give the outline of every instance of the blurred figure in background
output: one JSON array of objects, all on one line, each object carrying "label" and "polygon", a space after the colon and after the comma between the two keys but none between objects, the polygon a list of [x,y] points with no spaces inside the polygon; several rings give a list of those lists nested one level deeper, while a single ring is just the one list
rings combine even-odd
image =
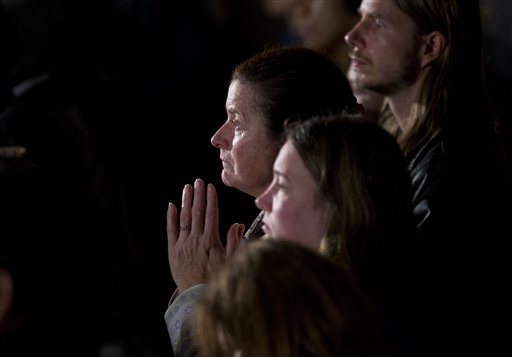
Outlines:
[{"label": "blurred figure in background", "polygon": [[[289,35],[289,42],[293,42],[318,51],[326,55],[334,62],[347,74],[350,61],[349,53],[350,47],[344,40],[345,36],[359,19],[358,10],[361,0],[296,0],[278,1],[266,0],[267,12],[274,16],[281,16],[286,24]],[[383,101],[383,96],[371,90],[359,88],[351,81],[352,88],[357,99],[363,105],[366,118],[377,120]]]},{"label": "blurred figure in background", "polygon": [[326,54],[346,73],[350,63],[349,53],[350,47],[344,41],[345,36],[359,19],[358,8],[361,0],[294,0],[294,4],[289,13],[289,17],[288,21],[290,29],[299,36],[303,45]]},{"label": "blurred figure in background", "polygon": [[482,23],[484,32],[485,46],[485,57],[487,80],[489,87],[491,107],[496,117],[496,131],[502,148],[508,159],[510,165],[512,165],[512,117],[510,114],[509,103],[512,96],[512,20],[512,1],[481,0],[482,18]]},{"label": "blurred figure in background", "polygon": [[0,247],[5,249],[4,257],[12,275],[14,284],[13,308],[7,324],[10,342],[2,347],[16,350],[30,347],[33,354],[44,356],[91,356],[98,350],[105,331],[104,317],[107,312],[104,303],[104,294],[109,294],[104,276],[109,271],[108,246],[105,240],[103,200],[100,196],[96,179],[95,162],[90,133],[83,117],[69,90],[60,79],[60,73],[41,56],[36,56],[27,45],[26,38],[19,33],[20,20],[9,9],[0,8],[2,45],[7,55],[2,58],[2,107],[0,113],[0,227]]}]

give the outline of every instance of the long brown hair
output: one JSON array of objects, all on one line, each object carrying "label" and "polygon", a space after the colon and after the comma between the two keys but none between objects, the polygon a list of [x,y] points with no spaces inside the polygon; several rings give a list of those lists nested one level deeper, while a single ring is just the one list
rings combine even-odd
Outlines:
[{"label": "long brown hair", "polygon": [[374,256],[385,256],[385,251],[396,249],[402,251],[408,248],[400,244],[406,245],[414,239],[415,230],[412,208],[411,186],[404,159],[400,149],[393,137],[375,123],[357,118],[351,115],[343,114],[313,118],[299,126],[290,124],[288,135],[308,169],[318,185],[320,193],[328,203],[327,233],[322,248],[326,254],[341,262],[350,262],[357,271],[364,274],[372,264],[378,264]]},{"label": "long brown hair", "polygon": [[407,154],[422,146],[434,133],[439,127],[446,127],[450,128],[467,125],[469,120],[482,121],[478,125],[486,126],[488,130],[493,124],[491,119],[487,96],[484,84],[484,69],[482,59],[482,28],[480,16],[479,0],[392,0],[395,5],[412,19],[416,25],[419,36],[438,30],[445,38],[446,42],[445,49],[439,58],[434,62],[412,112],[414,119],[411,126],[405,132],[398,134],[398,140],[403,150]]}]

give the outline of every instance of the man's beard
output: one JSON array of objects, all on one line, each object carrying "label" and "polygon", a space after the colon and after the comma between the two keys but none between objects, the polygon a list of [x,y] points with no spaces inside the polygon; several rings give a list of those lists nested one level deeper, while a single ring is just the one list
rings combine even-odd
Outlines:
[{"label": "man's beard", "polygon": [[354,90],[370,90],[385,96],[390,96],[403,90],[413,84],[417,80],[420,66],[419,60],[417,57],[417,46],[412,46],[404,57],[404,64],[395,68],[392,73],[387,75],[382,80],[376,79],[377,80],[368,79],[366,75],[359,74],[356,70],[352,69],[352,65],[350,65],[347,76]]}]

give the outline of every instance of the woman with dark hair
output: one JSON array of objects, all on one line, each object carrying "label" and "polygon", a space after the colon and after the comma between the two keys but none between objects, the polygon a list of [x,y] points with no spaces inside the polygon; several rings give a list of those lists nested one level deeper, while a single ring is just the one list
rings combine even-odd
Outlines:
[{"label": "woman with dark hair", "polygon": [[[272,165],[283,142],[282,137],[285,121],[303,121],[311,116],[346,111],[357,114],[359,107],[348,81],[342,71],[324,55],[310,49],[291,47],[287,48],[268,48],[239,64],[233,71],[226,101],[227,118],[211,139],[212,145],[219,149],[223,168],[221,174],[223,183],[254,197],[259,196],[272,181]],[[233,224],[228,230],[225,249],[218,228],[218,212],[216,191],[212,184],[207,185],[200,179],[196,179],[194,186],[186,184],[183,190],[181,210],[178,217],[177,206],[169,204],[167,223],[169,264],[177,289],[165,314],[165,318],[175,354],[182,356],[190,353],[193,348],[186,336],[188,330],[182,328],[191,308],[203,289],[210,273],[216,271],[236,250],[242,237],[245,225]],[[260,214],[244,235],[243,243],[263,236]]]},{"label": "woman with dark hair", "polygon": [[421,318],[428,307],[424,300],[424,293],[428,291],[428,277],[422,269],[422,262],[415,253],[418,242],[411,202],[411,187],[405,161],[399,147],[393,137],[375,123],[344,115],[313,118],[299,125],[292,125],[287,134],[287,140],[281,149],[274,164],[274,179],[265,192],[256,199],[256,205],[264,211],[263,223],[264,237],[292,240],[321,253],[337,262],[351,267],[355,272],[376,313],[393,356],[415,356],[419,323],[428,331],[428,322]]}]

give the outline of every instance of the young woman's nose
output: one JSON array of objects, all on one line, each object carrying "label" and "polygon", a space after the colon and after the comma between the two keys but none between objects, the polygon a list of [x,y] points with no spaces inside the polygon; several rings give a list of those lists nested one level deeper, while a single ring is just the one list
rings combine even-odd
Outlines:
[{"label": "young woman's nose", "polygon": [[261,195],[256,198],[255,203],[258,208],[263,211],[267,212],[271,211],[272,201],[272,192],[271,194],[272,183]]}]

